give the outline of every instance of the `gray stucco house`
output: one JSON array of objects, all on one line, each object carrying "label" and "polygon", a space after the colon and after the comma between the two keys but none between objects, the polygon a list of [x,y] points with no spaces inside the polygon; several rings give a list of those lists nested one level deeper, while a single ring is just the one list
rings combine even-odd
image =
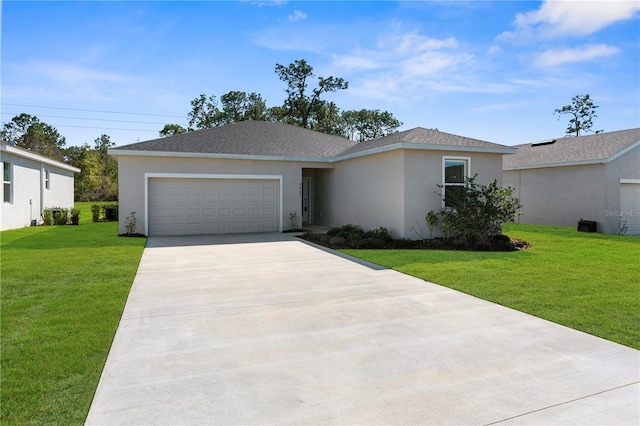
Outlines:
[{"label": "gray stucco house", "polygon": [[640,128],[576,137],[567,137],[515,146],[517,154],[504,157],[503,174],[503,184],[516,189],[519,202],[523,205],[522,214],[518,219],[521,223],[566,226],[577,226],[580,219],[596,222],[596,231],[608,234],[618,234],[622,227],[626,228],[625,235],[640,235]]},{"label": "gray stucco house", "polygon": [[460,185],[465,177],[478,173],[478,182],[502,181],[502,156],[516,151],[506,146],[432,130],[417,128],[359,144],[349,140],[281,123],[247,121],[215,128],[113,148],[108,153],[118,158],[119,174],[120,233],[125,232],[125,219],[132,212],[136,212],[137,232],[147,235],[169,235],[282,231],[290,228],[291,217],[296,216],[299,225],[312,224],[330,226],[353,224],[369,229],[385,226],[395,237],[417,238],[410,229],[430,211],[443,208],[439,185]]},{"label": "gray stucco house", "polygon": [[74,204],[74,173],[80,173],[79,169],[18,147],[10,145],[4,141],[0,141],[0,158],[3,169],[3,183],[1,191],[2,203],[0,213],[0,230],[12,229],[29,226],[32,220],[41,221],[44,208],[55,207],[72,208]]}]

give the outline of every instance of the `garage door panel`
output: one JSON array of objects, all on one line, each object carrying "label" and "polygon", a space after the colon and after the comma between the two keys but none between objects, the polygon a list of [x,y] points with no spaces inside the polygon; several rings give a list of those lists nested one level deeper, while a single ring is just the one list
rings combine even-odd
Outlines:
[{"label": "garage door panel", "polygon": [[261,179],[212,179],[150,178],[149,183],[149,235],[205,234],[231,232],[271,232],[278,231],[279,198],[278,181]]}]

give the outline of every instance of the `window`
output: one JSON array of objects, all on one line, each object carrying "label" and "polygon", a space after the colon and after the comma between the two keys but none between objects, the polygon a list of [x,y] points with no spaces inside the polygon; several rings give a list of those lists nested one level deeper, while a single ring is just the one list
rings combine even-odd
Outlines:
[{"label": "window", "polygon": [[453,191],[459,191],[464,188],[465,178],[470,176],[469,173],[469,167],[470,159],[465,157],[443,157],[443,205],[446,207],[450,207],[449,203],[444,202],[445,197],[448,193],[450,197],[456,193]]},{"label": "window", "polygon": [[47,169],[45,169],[45,189],[49,190],[50,188],[50,171]]},{"label": "window", "polygon": [[8,162],[3,162],[3,185],[4,203],[12,203],[12,164]]}]

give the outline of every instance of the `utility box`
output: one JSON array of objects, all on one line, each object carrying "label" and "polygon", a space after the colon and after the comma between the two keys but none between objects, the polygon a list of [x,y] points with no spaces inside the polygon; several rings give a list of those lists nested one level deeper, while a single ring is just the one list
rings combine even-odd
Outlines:
[{"label": "utility box", "polygon": [[592,233],[596,232],[597,224],[597,222],[593,221],[584,220],[580,220],[578,226],[577,230],[580,232],[592,232]]},{"label": "utility box", "polygon": [[118,206],[116,205],[107,205],[105,208],[105,221],[118,221]]}]

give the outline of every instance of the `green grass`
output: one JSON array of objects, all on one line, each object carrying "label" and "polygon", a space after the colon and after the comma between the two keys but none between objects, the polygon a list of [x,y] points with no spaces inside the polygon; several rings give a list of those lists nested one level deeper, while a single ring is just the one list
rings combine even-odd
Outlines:
[{"label": "green grass", "polygon": [[533,247],[523,251],[502,253],[424,250],[343,250],[347,254],[506,306],[616,342],[635,348],[640,350],[640,237],[614,236],[578,232],[573,228],[510,224],[505,226],[505,234],[531,242]]},{"label": "green grass", "polygon": [[91,223],[91,203],[76,203],[81,210],[80,226],[32,227],[0,232],[1,322],[0,328],[1,350],[1,424],[82,424],[85,419],[141,256],[146,240],[141,238],[125,238],[117,236],[117,223]]}]

